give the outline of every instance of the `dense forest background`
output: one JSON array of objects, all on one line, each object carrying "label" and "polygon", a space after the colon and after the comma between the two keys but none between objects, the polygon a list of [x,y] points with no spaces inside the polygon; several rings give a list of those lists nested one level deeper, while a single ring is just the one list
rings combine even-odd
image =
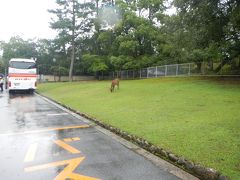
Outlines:
[{"label": "dense forest background", "polygon": [[[0,71],[4,72],[10,58],[37,58],[38,68],[40,74],[48,74],[69,75],[70,81],[73,75],[79,75],[94,74],[111,71],[131,69],[138,69],[153,66],[179,63],[192,62],[196,63],[197,68],[201,69],[202,62],[205,62],[213,72],[217,73],[226,65],[230,66],[230,71],[236,73],[240,73],[240,0],[143,0],[74,0],[55,0],[58,8],[49,10],[53,17],[50,26],[57,31],[57,35],[54,40],[44,39],[32,40],[34,39],[25,40],[18,36],[12,38],[7,42],[0,42],[0,47],[2,54],[0,58]],[[174,14],[169,15],[168,11],[176,10]],[[218,66],[213,65],[218,62]]]}]

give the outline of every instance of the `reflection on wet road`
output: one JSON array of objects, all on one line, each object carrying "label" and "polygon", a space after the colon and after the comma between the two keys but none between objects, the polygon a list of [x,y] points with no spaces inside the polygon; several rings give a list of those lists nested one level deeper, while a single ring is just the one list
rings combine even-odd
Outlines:
[{"label": "reflection on wet road", "polygon": [[177,177],[154,165],[151,162],[120,144],[112,138],[100,132],[95,128],[85,123],[81,117],[78,118],[57,107],[53,104],[46,101],[42,98],[36,95],[28,95],[24,94],[9,96],[6,92],[0,95],[0,150],[1,154],[0,159],[0,175],[1,179],[36,180],[69,179],[92,180],[102,179],[103,180],[141,180],[178,179]]},{"label": "reflection on wet road", "polygon": [[44,128],[53,127],[66,126],[70,124],[73,125],[79,125],[84,123],[78,120],[72,116],[70,116],[65,112],[53,105],[47,103],[42,99],[34,95],[24,94],[14,94],[10,96],[7,94],[3,94],[1,99],[0,112],[2,120],[7,119],[7,121],[1,121],[0,132],[16,132],[20,131],[37,129]]}]

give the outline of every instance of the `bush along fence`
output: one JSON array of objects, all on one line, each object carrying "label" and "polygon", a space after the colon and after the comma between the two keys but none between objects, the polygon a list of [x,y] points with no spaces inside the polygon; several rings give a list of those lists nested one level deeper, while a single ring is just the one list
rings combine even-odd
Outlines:
[{"label": "bush along fence", "polygon": [[215,69],[222,63],[207,63],[201,62],[203,63],[193,63],[175,64],[159,66],[145,68],[137,70],[124,70],[112,72],[105,73],[98,76],[98,80],[105,79],[112,79],[116,78],[125,79],[133,79],[154,78],[161,77],[178,76],[186,76],[207,75],[240,75],[240,69],[238,70],[232,70],[229,65],[229,67],[225,65],[225,67],[222,67],[220,71],[217,72],[213,70]]}]

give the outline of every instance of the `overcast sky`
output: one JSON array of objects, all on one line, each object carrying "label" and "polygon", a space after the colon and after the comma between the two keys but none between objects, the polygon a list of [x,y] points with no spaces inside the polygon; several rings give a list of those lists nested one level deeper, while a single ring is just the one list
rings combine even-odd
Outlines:
[{"label": "overcast sky", "polygon": [[54,38],[56,33],[56,32],[49,27],[49,23],[51,20],[51,14],[47,12],[47,9],[52,9],[55,5],[55,0],[0,0],[0,40],[8,41],[12,36],[18,35],[24,39],[35,38]]},{"label": "overcast sky", "polygon": [[[13,36],[19,36],[26,40],[27,39],[31,39],[35,38],[40,39],[42,38],[53,39],[57,33],[49,27],[49,23],[51,19],[52,14],[48,13],[47,9],[53,9],[56,7],[55,0],[0,0],[0,40],[8,41]],[[171,14],[173,9],[168,12]]]}]

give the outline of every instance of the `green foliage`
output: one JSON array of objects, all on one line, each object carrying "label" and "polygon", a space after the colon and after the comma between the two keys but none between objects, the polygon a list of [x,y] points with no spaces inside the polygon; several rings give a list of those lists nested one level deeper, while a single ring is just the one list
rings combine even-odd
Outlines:
[{"label": "green foliage", "polygon": [[[66,37],[66,41],[65,43],[69,42],[73,39],[72,38],[76,39],[79,35],[81,36],[86,32],[90,31],[91,28],[93,24],[92,19],[92,18],[88,17],[92,14],[93,8],[93,4],[91,3],[80,3],[79,1],[75,0],[57,0],[56,3],[58,4],[58,8],[50,10],[48,11],[51,13],[56,15],[57,19],[54,21],[50,23],[51,27],[59,31],[59,37],[65,36]],[[75,34],[70,34],[73,32]]]},{"label": "green foliage", "polygon": [[149,1],[143,0],[139,0],[138,5],[137,4],[138,8],[139,9],[148,11],[148,19],[152,22],[154,18],[158,16],[163,13],[163,12],[165,8],[163,2],[163,0],[147,0]]},{"label": "green foliage", "polygon": [[114,35],[112,31],[102,31],[104,32],[100,32],[97,39],[97,42],[99,46],[99,50],[101,55],[106,55],[111,54],[112,48],[112,44],[114,40],[115,36],[114,38]]},{"label": "green foliage", "polygon": [[37,56],[36,43],[30,40],[26,41],[21,38],[17,36],[16,37],[12,37],[8,43],[4,42],[1,43],[1,48],[3,52],[2,56],[3,60],[8,62],[11,58],[30,58],[34,57],[35,58]]},{"label": "green foliage", "polygon": [[[87,74],[113,70],[130,69],[136,69],[149,66],[178,63],[195,62],[200,70],[201,61],[211,64],[219,62],[219,67],[210,68],[212,72],[219,72],[226,64],[236,71],[240,68],[236,63],[240,55],[240,4],[238,0],[216,0],[212,1],[206,0],[199,1],[193,0],[175,0],[171,1],[159,0],[121,0],[101,1],[97,0],[86,3],[78,0],[57,0],[57,8],[48,11],[56,16],[50,24],[58,33],[57,37],[53,40],[39,40],[35,42],[31,40],[26,41],[18,37],[13,37],[9,43],[0,42],[3,53],[4,66],[6,65],[6,61],[13,57],[37,57],[40,73],[47,74],[52,74],[50,67],[58,65],[69,69],[69,76],[73,73],[78,74]],[[178,11],[172,15],[167,15],[166,10],[173,5]],[[57,59],[56,64],[51,60]]]},{"label": "green foliage", "polygon": [[146,68],[152,66],[158,65],[162,65],[164,64],[158,56],[154,56],[145,55],[141,56],[137,59],[137,63],[139,68]]},{"label": "green foliage", "polygon": [[113,65],[115,70],[119,70],[123,69],[123,65],[126,63],[126,59],[125,56],[122,55],[117,57],[115,56],[111,56],[110,59],[111,64]]},{"label": "green foliage", "polygon": [[0,73],[4,73],[5,71],[5,67],[3,59],[0,57]]},{"label": "green foliage", "polygon": [[50,68],[53,74],[53,75],[58,76],[63,76],[67,75],[68,71],[67,68],[59,66],[53,66]]},{"label": "green foliage", "polygon": [[[177,8],[177,13],[173,15],[169,16],[165,14],[167,7],[168,1],[154,0],[147,1],[143,0],[136,1],[132,0],[117,0],[116,2],[102,1],[96,1],[94,3],[96,14],[90,17],[86,15],[86,19],[94,18],[95,32],[87,37],[78,39],[76,46],[81,56],[85,56],[85,60],[81,61],[79,68],[84,67],[85,71],[92,72],[110,70],[133,69],[150,66],[177,63],[196,62],[199,66],[201,62],[223,62],[223,64],[214,70],[219,71],[224,64],[231,64],[239,55],[240,50],[239,27],[239,4],[236,0],[218,1],[211,1],[205,0],[201,1],[187,0],[174,0],[172,4]],[[55,24],[62,28],[72,21],[63,21]],[[86,59],[85,54],[92,55],[89,67]],[[64,33],[58,36],[62,38],[67,37]],[[79,6],[80,10],[85,8]],[[60,10],[60,14],[64,14]],[[99,59],[107,59],[107,61]]]},{"label": "green foliage", "polygon": [[94,72],[103,72],[108,70],[109,69],[107,65],[103,62],[99,61],[96,61],[90,66],[89,71]]},{"label": "green foliage", "polygon": [[131,40],[127,41],[121,42],[119,48],[120,54],[125,55],[131,55],[136,56],[138,47],[138,42],[133,40]]},{"label": "green foliage", "polygon": [[53,72],[50,67],[54,65],[53,59],[57,57],[57,54],[55,52],[55,45],[54,41],[50,40],[43,39],[36,41],[37,47],[37,57],[38,73],[41,74],[47,74],[45,75],[53,74]]},{"label": "green foliage", "polygon": [[[204,55],[200,51],[204,52],[207,48],[212,50],[212,44],[218,48],[214,48],[214,56],[208,55],[208,57],[215,58],[217,54],[217,59],[223,62],[217,69],[216,71],[218,71],[227,63],[232,61],[239,56],[240,52],[239,24],[240,20],[239,15],[240,4],[238,0],[216,1],[211,1],[205,0],[201,1],[187,0],[184,1],[180,0],[175,0],[174,2],[179,12],[179,16],[181,19],[184,30],[188,32],[188,36],[191,37],[191,45],[189,49],[193,50],[196,49],[195,54],[196,55],[197,50],[202,60]],[[212,59],[212,61],[216,60],[216,59]]]},{"label": "green foliage", "polygon": [[84,36],[87,33],[92,29],[93,23],[91,16],[93,12],[94,5],[91,3],[81,3],[77,0],[56,0],[57,5],[58,3],[58,8],[50,10],[48,11],[51,13],[55,14],[57,18],[50,23],[51,24],[51,28],[58,30],[58,34],[59,40],[62,44],[62,46],[66,47],[66,45],[70,45],[69,51],[70,50],[71,52],[71,59],[69,71],[69,77],[70,81],[72,80],[72,76],[75,58],[76,52],[75,53],[77,39]]},{"label": "green foliage", "polygon": [[99,72],[103,72],[108,70],[110,68],[107,65],[107,60],[106,56],[105,58],[101,56],[88,54],[84,54],[82,60],[83,58],[83,63],[84,67],[89,71],[87,72],[95,72],[93,73]]}]

